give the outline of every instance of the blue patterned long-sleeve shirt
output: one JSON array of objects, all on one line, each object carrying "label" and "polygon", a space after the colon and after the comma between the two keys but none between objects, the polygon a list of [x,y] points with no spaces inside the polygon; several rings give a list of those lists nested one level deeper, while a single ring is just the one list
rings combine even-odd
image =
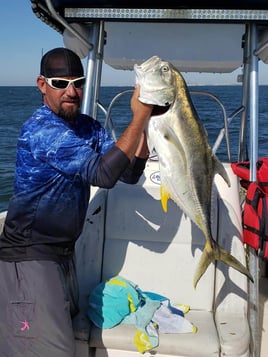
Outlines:
[{"label": "blue patterned long-sleeve shirt", "polygon": [[46,106],[41,106],[23,126],[18,140],[14,192],[10,202],[3,232],[0,241],[0,259],[9,260],[42,259],[57,259],[63,252],[72,253],[74,244],[82,229],[90,195],[90,185],[111,188],[119,178],[127,172],[125,181],[133,174],[134,179],[129,179],[129,183],[135,183],[143,170],[144,165],[140,163],[132,164],[132,172],[129,168],[129,160],[126,155],[114,146],[114,141],[106,132],[99,122],[85,115],[79,115],[74,122],[70,123],[57,116]]}]

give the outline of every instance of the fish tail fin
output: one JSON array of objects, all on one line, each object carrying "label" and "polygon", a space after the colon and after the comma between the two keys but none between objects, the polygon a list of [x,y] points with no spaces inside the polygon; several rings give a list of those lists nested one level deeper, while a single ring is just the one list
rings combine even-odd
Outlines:
[{"label": "fish tail fin", "polygon": [[215,260],[221,261],[222,262],[238,271],[249,278],[252,282],[254,282],[253,278],[249,271],[240,261],[230,254],[224,249],[218,245],[216,243],[216,247],[215,252],[216,252],[215,256]]},{"label": "fish tail fin", "polygon": [[206,271],[209,265],[215,260],[212,248],[210,242],[207,240],[202,254],[200,259],[198,265],[194,278],[194,288],[196,288],[197,284],[198,283],[200,279]]},{"label": "fish tail fin", "polygon": [[194,288],[196,288],[197,284],[207,269],[210,263],[216,260],[220,261],[233,268],[246,276],[253,282],[254,282],[253,278],[247,268],[238,261],[235,257],[230,254],[224,249],[219,246],[214,240],[212,248],[210,241],[207,240],[201,257],[198,265],[194,279]]}]

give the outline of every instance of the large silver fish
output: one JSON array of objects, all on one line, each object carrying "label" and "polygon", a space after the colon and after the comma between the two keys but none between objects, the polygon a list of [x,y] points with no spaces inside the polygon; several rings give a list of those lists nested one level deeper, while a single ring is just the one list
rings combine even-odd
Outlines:
[{"label": "large silver fish", "polygon": [[167,108],[166,110],[157,113],[157,107],[155,107],[148,126],[148,141],[150,150],[155,149],[159,159],[161,183],[161,200],[164,211],[167,211],[167,202],[170,197],[190,218],[204,233],[206,240],[205,246],[194,277],[194,288],[212,261],[219,260],[239,271],[253,281],[252,277],[247,269],[234,257],[218,245],[212,236],[211,229],[211,195],[213,179],[215,174],[220,174],[229,186],[229,179],[224,167],[212,152],[205,130],[192,103],[187,86],[181,74],[168,62],[162,61],[158,56],[153,56],[142,64],[134,66],[137,82],[140,86],[140,100],[146,103]]}]

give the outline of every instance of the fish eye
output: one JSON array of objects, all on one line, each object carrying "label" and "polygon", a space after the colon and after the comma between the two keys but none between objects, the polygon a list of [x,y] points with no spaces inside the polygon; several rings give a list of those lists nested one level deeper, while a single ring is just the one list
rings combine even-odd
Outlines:
[{"label": "fish eye", "polygon": [[168,72],[169,71],[169,67],[166,65],[162,67],[162,71],[164,72]]}]

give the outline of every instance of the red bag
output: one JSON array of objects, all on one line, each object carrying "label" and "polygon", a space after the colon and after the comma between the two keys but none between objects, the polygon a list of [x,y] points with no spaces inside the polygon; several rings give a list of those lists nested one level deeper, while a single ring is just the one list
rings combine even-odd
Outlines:
[{"label": "red bag", "polygon": [[241,185],[247,189],[246,198],[242,217],[243,233],[243,241],[257,251],[259,256],[268,260],[268,209],[267,211],[268,203],[268,158],[262,158],[257,161],[256,174],[257,182],[249,182],[250,170],[250,165],[249,161],[234,163],[231,164],[233,170],[236,175],[241,178]]}]

